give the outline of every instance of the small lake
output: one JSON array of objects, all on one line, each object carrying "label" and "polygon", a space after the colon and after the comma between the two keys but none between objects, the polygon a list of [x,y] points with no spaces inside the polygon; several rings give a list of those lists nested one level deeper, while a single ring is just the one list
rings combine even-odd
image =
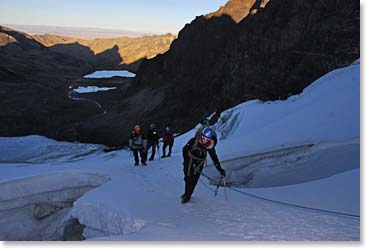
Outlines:
[{"label": "small lake", "polygon": [[90,74],[84,76],[84,78],[110,78],[115,76],[126,77],[134,77],[137,75],[133,73],[126,70],[110,71],[103,70],[101,71],[96,71]]},{"label": "small lake", "polygon": [[106,91],[116,89],[116,87],[103,87],[91,86],[83,87],[81,86],[75,89],[72,90],[78,93],[92,93],[102,91]]}]

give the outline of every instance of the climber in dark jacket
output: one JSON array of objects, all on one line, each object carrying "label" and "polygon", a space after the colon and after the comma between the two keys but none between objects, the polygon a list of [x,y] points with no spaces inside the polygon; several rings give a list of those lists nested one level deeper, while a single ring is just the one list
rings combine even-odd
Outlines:
[{"label": "climber in dark jacket", "polygon": [[152,148],[151,157],[150,155],[149,161],[155,160],[154,159],[156,151],[156,146],[159,150],[159,137],[157,129],[156,131],[156,126],[155,124],[151,124],[150,127],[150,129],[147,134],[147,156],[150,149],[151,148]]},{"label": "climber in dark jacket", "polygon": [[[162,158],[169,157],[171,156],[172,149],[174,142],[174,137],[173,133],[169,127],[167,126],[164,131],[163,134],[163,138],[162,136],[163,142],[163,147],[162,149],[163,153]],[[166,157],[166,150],[167,146],[169,147],[168,151],[168,155]]]},{"label": "climber in dark jacket", "polygon": [[135,166],[139,165],[139,158],[138,153],[140,153],[140,155],[141,161],[143,165],[146,165],[146,143],[145,136],[141,133],[141,129],[139,125],[135,125],[133,133],[130,135],[129,142],[129,148],[133,151],[135,163]]},{"label": "climber in dark jacket", "polygon": [[217,141],[215,133],[210,127],[207,127],[202,130],[200,134],[193,138],[183,147],[184,169],[185,193],[181,196],[183,204],[189,201],[201,174],[208,152],[216,168],[220,173],[222,177],[225,177],[225,170],[221,166],[216,153],[215,148]]}]

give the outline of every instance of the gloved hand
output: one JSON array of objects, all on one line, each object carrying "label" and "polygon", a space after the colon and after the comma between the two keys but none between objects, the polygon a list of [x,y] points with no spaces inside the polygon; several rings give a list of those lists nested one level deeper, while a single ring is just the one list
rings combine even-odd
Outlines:
[{"label": "gloved hand", "polygon": [[219,168],[219,171],[222,177],[225,177],[226,175],[226,174],[225,170],[221,168],[220,170]]}]

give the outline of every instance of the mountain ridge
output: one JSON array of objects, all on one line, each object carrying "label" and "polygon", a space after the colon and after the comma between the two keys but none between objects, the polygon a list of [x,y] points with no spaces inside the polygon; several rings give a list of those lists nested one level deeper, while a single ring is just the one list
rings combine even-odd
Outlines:
[{"label": "mountain ridge", "polygon": [[[33,36],[37,41],[54,51],[59,53],[63,53],[77,58],[84,57],[76,50],[68,51],[68,46],[62,46],[60,49],[60,45],[64,45],[79,44],[90,49],[93,53],[93,56],[100,54],[116,46],[121,59],[120,69],[127,68],[123,66],[138,62],[142,59],[147,58],[152,58],[159,54],[165,53],[169,48],[172,41],[177,37],[172,34],[168,33],[164,35],[152,35],[133,38],[128,37],[112,38],[99,38],[91,40],[78,39],[76,38],[59,36],[50,34],[38,35]],[[93,60],[93,57],[85,58],[88,61]],[[131,69],[136,72],[138,65]],[[119,69],[117,67],[112,69]]]},{"label": "mountain ridge", "polygon": [[256,13],[257,9],[261,8],[265,8],[266,4],[270,1],[268,0],[230,0],[223,6],[222,6],[217,10],[211,13],[205,15],[206,18],[218,17],[224,15],[228,15],[237,23],[244,19],[248,14],[252,13],[252,14]]}]

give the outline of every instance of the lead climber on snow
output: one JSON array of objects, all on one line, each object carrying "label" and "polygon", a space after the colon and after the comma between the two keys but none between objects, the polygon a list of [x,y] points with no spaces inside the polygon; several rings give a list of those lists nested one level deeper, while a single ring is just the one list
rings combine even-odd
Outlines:
[{"label": "lead climber on snow", "polygon": [[141,132],[141,128],[139,125],[135,125],[134,130],[130,136],[129,141],[129,148],[133,151],[135,163],[135,166],[139,165],[139,155],[140,153],[141,163],[146,166],[147,165],[146,162],[147,157],[146,154],[146,146],[147,146],[145,137]]},{"label": "lead climber on snow", "polygon": [[188,142],[183,148],[184,167],[183,172],[184,172],[185,190],[184,194],[181,197],[181,202],[185,203],[189,201],[201,174],[208,152],[216,168],[224,179],[226,174],[224,169],[221,166],[216,153],[215,146],[217,144],[217,140],[216,135],[213,129],[209,127],[205,127],[202,131]]}]

